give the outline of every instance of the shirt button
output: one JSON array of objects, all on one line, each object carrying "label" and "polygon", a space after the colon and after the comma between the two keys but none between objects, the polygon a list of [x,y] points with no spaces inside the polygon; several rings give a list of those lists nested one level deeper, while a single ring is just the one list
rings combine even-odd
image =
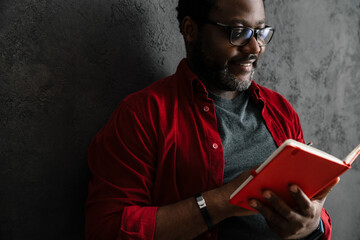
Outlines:
[{"label": "shirt button", "polygon": [[218,148],[218,144],[217,143],[213,143],[212,145],[213,149],[217,149]]},{"label": "shirt button", "polygon": [[211,109],[207,106],[206,106],[202,109],[206,112],[207,112]]}]

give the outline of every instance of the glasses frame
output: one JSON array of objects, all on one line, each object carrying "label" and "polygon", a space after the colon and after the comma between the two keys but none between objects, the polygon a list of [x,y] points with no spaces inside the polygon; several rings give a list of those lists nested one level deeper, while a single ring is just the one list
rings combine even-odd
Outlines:
[{"label": "glasses frame", "polygon": [[[254,29],[246,26],[234,26],[228,25],[221,23],[209,20],[207,20],[203,23],[211,24],[217,26],[223,27],[228,29],[229,33],[229,41],[232,45],[240,47],[240,46],[244,46],[249,43],[253,36],[254,37],[258,43],[260,47],[266,46],[271,41],[273,37],[275,32],[275,28],[267,25],[263,28],[258,29]],[[247,29],[251,31],[251,37],[244,43],[240,45],[234,44],[232,41],[233,28],[234,29],[241,29],[239,28],[246,29]],[[258,38],[258,32],[265,29],[269,29],[273,31],[272,35],[268,42],[265,44],[260,45],[257,38]]]}]

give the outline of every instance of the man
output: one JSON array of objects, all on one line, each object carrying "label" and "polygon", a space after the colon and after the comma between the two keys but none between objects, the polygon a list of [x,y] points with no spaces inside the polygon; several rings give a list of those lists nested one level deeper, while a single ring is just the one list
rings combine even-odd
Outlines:
[{"label": "man", "polygon": [[175,74],[159,81],[141,91],[131,95],[124,99],[107,124],[94,139],[89,150],[89,166],[93,176],[89,184],[89,194],[86,207],[86,239],[192,239],[198,237],[202,239],[320,239],[331,239],[331,221],[323,206],[327,194],[336,181],[313,199],[308,199],[298,186],[293,185],[288,188],[298,205],[293,209],[280,199],[270,189],[263,192],[269,206],[255,199],[248,201],[260,214],[231,205],[228,201],[231,194],[249,174],[249,170],[262,162],[284,141],[289,138],[304,142],[302,131],[298,116],[288,102],[278,94],[252,82],[253,73],[261,56],[274,33],[274,29],[266,26],[263,0],[180,0],[177,8],[181,31],[185,40],[187,59],[182,60]]}]

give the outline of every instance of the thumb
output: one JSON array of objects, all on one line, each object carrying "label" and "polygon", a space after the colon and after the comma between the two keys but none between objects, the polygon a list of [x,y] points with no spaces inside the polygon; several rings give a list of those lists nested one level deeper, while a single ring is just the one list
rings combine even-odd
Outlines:
[{"label": "thumb", "polygon": [[334,186],[340,181],[340,178],[338,177],[333,180],[322,190],[315,196],[311,199],[322,200],[326,198],[326,197]]}]

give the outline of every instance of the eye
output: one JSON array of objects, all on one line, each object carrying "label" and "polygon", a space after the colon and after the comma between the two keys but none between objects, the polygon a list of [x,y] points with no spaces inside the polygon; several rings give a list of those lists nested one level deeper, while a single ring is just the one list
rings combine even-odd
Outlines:
[{"label": "eye", "polygon": [[259,31],[258,35],[259,37],[264,39],[265,38],[269,35],[270,31],[270,29],[266,28],[264,29],[263,29],[260,31]]},{"label": "eye", "polygon": [[250,38],[252,34],[251,30],[244,28],[234,28],[232,34],[232,38],[235,39],[246,39]]}]

